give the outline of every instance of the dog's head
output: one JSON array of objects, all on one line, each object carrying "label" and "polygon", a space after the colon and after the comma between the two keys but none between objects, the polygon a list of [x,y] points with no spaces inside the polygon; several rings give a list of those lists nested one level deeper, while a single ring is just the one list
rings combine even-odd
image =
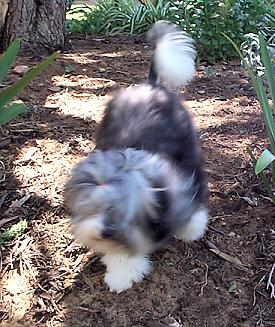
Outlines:
[{"label": "dog's head", "polygon": [[[188,193],[192,185],[192,176],[184,184],[175,177],[174,170],[168,162],[158,155],[141,150],[127,149],[125,150],[95,151],[75,167],[69,180],[65,187],[65,200],[71,212],[73,229],[76,239],[98,252],[106,253],[113,251],[121,251],[126,250],[142,252],[147,252],[151,250],[154,242],[166,237],[172,229],[168,219],[163,219],[167,212],[173,216],[172,211],[176,210],[179,205],[173,195],[179,192],[186,192],[186,204],[191,203],[192,192]],[[162,218],[164,223],[159,223]],[[184,205],[183,201],[180,206]]]}]

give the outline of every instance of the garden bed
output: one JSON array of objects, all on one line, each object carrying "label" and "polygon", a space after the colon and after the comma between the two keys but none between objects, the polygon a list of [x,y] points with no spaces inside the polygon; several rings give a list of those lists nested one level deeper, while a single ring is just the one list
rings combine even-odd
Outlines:
[{"label": "garden bed", "polygon": [[[254,174],[254,169],[246,150],[249,145],[258,154],[265,144],[266,138],[260,108],[251,88],[246,74],[240,67],[238,62],[222,63],[205,70],[202,66],[192,83],[181,95],[193,115],[200,134],[209,181],[210,194],[209,205],[211,218],[209,228],[204,239],[188,245],[177,241],[153,255],[154,270],[143,282],[118,295],[110,293],[103,281],[105,269],[93,252],[74,244],[70,233],[62,200],[62,188],[72,166],[94,148],[94,132],[101,119],[105,103],[114,89],[145,81],[148,68],[150,52],[142,38],[72,38],[68,50],[61,54],[54,64],[22,93],[20,98],[31,105],[31,113],[20,117],[2,128],[0,145],[1,175],[0,207],[1,211],[0,223],[3,230],[22,219],[27,221],[28,226],[23,235],[5,244],[2,248],[1,268],[2,274],[0,317],[3,326],[52,326],[73,327],[84,326],[129,327],[146,326],[150,327],[179,326],[275,326],[275,299],[271,299],[271,287],[267,288],[268,279],[271,275],[275,256],[274,207],[265,196],[265,192]],[[17,63],[31,65],[42,58],[20,57]],[[13,81],[16,76],[10,75],[8,80]],[[271,283],[275,284],[275,272]]]}]

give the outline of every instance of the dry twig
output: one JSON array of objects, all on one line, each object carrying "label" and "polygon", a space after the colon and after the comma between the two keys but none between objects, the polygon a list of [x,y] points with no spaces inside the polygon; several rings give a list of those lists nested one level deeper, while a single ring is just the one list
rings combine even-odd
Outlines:
[{"label": "dry twig", "polygon": [[275,287],[273,283],[272,282],[272,278],[274,271],[275,267],[275,263],[273,263],[273,265],[269,274],[269,275],[266,288],[268,291],[270,287],[271,289],[271,293],[270,295],[271,299],[275,298]]},{"label": "dry twig", "polygon": [[246,266],[246,265],[241,262],[237,257],[234,257],[225,253],[220,250],[213,244],[209,241],[206,241],[206,243],[209,248],[209,250],[222,258],[227,261],[232,263],[235,267],[246,271],[250,271],[249,270]]},{"label": "dry twig", "polygon": [[256,303],[256,297],[257,287],[263,282],[266,277],[265,274],[256,285],[254,288],[253,295],[253,302],[252,306],[254,307]]},{"label": "dry twig", "polygon": [[[0,182],[4,182],[6,177],[5,170],[6,168],[3,162],[3,161],[0,160]],[[2,169],[2,173],[1,171]]]},{"label": "dry twig", "polygon": [[204,264],[206,268],[205,277],[205,281],[202,285],[200,290],[199,297],[203,296],[203,292],[204,288],[208,283],[208,272],[209,268],[207,264],[205,262]]}]

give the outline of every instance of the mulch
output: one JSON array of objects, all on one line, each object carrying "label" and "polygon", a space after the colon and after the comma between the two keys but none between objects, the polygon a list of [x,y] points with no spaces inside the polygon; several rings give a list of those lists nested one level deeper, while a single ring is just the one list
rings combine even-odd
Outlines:
[{"label": "mulch", "polygon": [[[141,38],[106,37],[100,38],[75,38],[70,40],[69,47],[44,74],[35,80],[19,97],[31,106],[29,112],[1,128],[0,151],[0,227],[3,231],[24,218],[29,226],[23,235],[1,246],[1,257],[0,316],[1,326],[104,326],[108,327],[221,326],[275,326],[274,266],[275,256],[275,211],[254,171],[253,165],[246,149],[250,147],[257,156],[266,145],[266,135],[259,105],[251,88],[248,77],[238,62],[220,63],[205,71],[206,64],[202,63],[192,83],[182,94],[185,103],[193,115],[202,142],[205,162],[209,178],[210,197],[209,201],[210,223],[206,236],[201,240],[188,245],[175,240],[172,244],[154,254],[152,258],[154,270],[143,282],[118,295],[109,292],[103,280],[105,268],[93,252],[75,243],[70,233],[67,214],[63,204],[62,189],[71,168],[94,148],[94,134],[102,116],[104,105],[114,90],[144,81],[147,73],[150,54],[150,50]],[[40,57],[19,57],[17,63],[31,66],[42,59]],[[18,77],[11,73],[5,83],[13,82]]]}]

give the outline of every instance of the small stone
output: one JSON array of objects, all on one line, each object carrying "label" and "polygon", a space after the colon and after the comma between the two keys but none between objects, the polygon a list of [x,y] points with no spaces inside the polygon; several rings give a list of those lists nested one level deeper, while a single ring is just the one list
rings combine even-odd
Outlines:
[{"label": "small stone", "polygon": [[98,69],[100,73],[102,73],[106,72],[106,69],[103,67],[99,67]]},{"label": "small stone", "polygon": [[50,86],[52,87],[48,87],[48,91],[49,90],[53,92],[57,92],[61,91],[61,88],[57,86]]},{"label": "small stone", "polygon": [[24,65],[17,65],[19,66],[15,66],[13,70],[13,72],[19,75],[22,75],[26,73],[30,68],[28,66]]},{"label": "small stone", "polygon": [[246,96],[242,96],[244,97],[239,98],[239,104],[242,106],[248,106],[249,105],[249,101],[247,97]]},{"label": "small stone", "polygon": [[58,109],[60,106],[60,104],[48,103],[50,104],[45,104],[44,107],[46,109]]},{"label": "small stone", "polygon": [[241,84],[243,86],[249,85],[249,81],[245,79],[241,78],[243,79],[239,79],[239,84]]},{"label": "small stone", "polygon": [[221,101],[227,101],[228,99],[228,98],[224,96],[222,96],[214,98],[214,100]]},{"label": "small stone", "polygon": [[234,59],[232,60],[228,63],[232,66],[239,66],[241,64],[239,59]]},{"label": "small stone", "polygon": [[232,231],[232,232],[229,233],[228,236],[233,237],[237,236],[236,235],[236,233]]}]

